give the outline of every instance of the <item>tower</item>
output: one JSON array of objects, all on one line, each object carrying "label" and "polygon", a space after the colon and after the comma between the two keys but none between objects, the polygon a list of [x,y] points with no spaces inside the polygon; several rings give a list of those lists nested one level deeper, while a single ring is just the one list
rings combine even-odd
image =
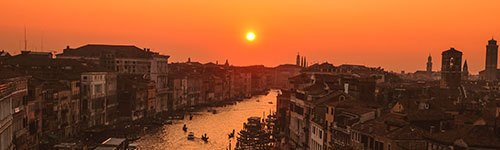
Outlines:
[{"label": "tower", "polygon": [[442,57],[441,76],[441,80],[440,87],[442,88],[446,88],[455,89],[459,87],[461,82],[462,72],[461,74],[462,66],[461,68],[462,62],[462,52],[459,51],[453,48],[449,48],[451,49],[442,52]]},{"label": "tower", "polygon": [[462,80],[468,80],[469,74],[467,62],[467,60],[465,60],[463,66],[462,74],[463,74]]},{"label": "tower", "polygon": [[427,65],[426,69],[427,73],[432,73],[432,58],[430,54],[429,53]]},{"label": "tower", "polygon": [[304,59],[304,67],[307,67],[307,61],[305,56]]},{"label": "tower", "polygon": [[492,38],[492,39],[488,41],[488,45],[486,47],[486,54],[485,75],[485,79],[488,80],[497,80],[497,72],[498,54],[498,48],[497,41]]},{"label": "tower", "polygon": [[300,54],[298,52],[296,59],[296,65],[299,66],[300,66]]},{"label": "tower", "polygon": [[302,56],[301,63],[301,65],[299,66],[304,67],[304,56]]}]

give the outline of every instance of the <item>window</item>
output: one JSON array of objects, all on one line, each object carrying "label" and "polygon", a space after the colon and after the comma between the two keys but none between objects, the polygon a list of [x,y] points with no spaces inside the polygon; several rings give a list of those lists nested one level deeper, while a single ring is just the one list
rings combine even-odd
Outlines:
[{"label": "window", "polygon": [[322,139],[322,134],[323,134],[321,129],[320,131],[319,129],[319,138]]},{"label": "window", "polygon": [[101,84],[97,84],[99,85],[95,85],[94,89],[95,87],[95,94],[102,94],[103,93],[102,86]]},{"label": "window", "polygon": [[340,97],[339,95],[339,101],[344,101],[345,100],[345,96],[341,95]]}]

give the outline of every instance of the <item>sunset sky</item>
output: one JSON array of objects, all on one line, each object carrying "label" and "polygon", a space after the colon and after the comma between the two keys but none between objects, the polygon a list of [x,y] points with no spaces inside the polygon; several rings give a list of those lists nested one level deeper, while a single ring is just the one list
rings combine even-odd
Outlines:
[{"label": "sunset sky", "polygon": [[[221,63],[228,59],[231,64],[238,65],[262,64],[268,66],[273,66],[286,63],[294,63],[297,52],[306,56],[309,63],[328,62],[338,65],[346,63],[351,64],[362,64],[375,67],[379,66],[394,71],[407,71],[425,70],[427,57],[430,53],[433,57],[433,70],[440,70],[441,51],[454,47],[464,53],[463,58],[467,59],[470,71],[475,74],[484,68],[485,58],[485,46],[492,35],[500,40],[500,0],[275,0],[104,0],[69,0],[2,0],[0,4],[0,49],[16,54],[23,48],[24,26],[27,30],[28,50],[41,51],[43,42],[43,51],[62,51],[66,46],[77,47],[87,44],[118,44],[135,45],[148,48],[170,56],[172,62],[186,61],[189,56],[194,61],[208,62],[217,60]],[[245,38],[248,32],[255,32],[255,40],[249,41]]]}]

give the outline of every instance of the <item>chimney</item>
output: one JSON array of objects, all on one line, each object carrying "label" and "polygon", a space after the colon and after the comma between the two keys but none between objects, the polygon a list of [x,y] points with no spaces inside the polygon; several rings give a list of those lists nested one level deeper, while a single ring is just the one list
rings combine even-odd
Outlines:
[{"label": "chimney", "polygon": [[148,47],[147,52],[150,52],[150,48],[149,49]]},{"label": "chimney", "polygon": [[348,93],[349,89],[348,91],[349,87],[349,83],[344,83],[344,91],[347,95]]},{"label": "chimney", "polygon": [[67,44],[66,49],[70,49],[70,46],[68,45]]},{"label": "chimney", "polygon": [[147,51],[146,47],[145,49],[144,47],[144,51]]}]

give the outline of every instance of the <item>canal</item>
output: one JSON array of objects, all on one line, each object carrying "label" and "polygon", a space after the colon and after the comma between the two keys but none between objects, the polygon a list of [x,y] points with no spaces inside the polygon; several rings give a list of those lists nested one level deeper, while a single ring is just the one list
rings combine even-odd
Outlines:
[{"label": "canal", "polygon": [[[228,149],[230,141],[233,149],[236,143],[236,138],[229,139],[228,135],[234,128],[237,134],[243,127],[243,123],[246,122],[248,117],[255,116],[262,117],[265,112],[266,117],[270,111],[275,112],[276,106],[276,98],[278,91],[276,90],[271,90],[268,95],[255,96],[244,100],[234,105],[230,105],[223,107],[210,108],[216,110],[216,114],[206,111],[210,109],[203,109],[198,112],[193,112],[193,119],[190,121],[188,116],[183,120],[174,121],[173,124],[163,126],[157,133],[144,135],[139,140],[135,141],[140,149],[169,150],[223,150]],[[188,132],[193,132],[195,136],[195,140],[187,140],[187,138]],[[201,139],[201,135],[206,133],[209,138],[208,142],[206,143]],[[185,123],[189,131],[187,132],[183,132],[182,128]]]}]

